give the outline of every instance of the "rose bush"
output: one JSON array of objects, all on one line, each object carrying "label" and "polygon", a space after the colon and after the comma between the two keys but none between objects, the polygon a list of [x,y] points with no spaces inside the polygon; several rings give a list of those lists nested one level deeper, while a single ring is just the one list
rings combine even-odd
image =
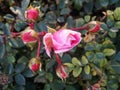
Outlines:
[{"label": "rose bush", "polygon": [[120,90],[120,78],[119,74],[120,66],[120,38],[120,13],[119,0],[20,0],[1,0],[0,3],[0,65],[0,88],[3,90],[99,90],[97,89],[106,90]]}]

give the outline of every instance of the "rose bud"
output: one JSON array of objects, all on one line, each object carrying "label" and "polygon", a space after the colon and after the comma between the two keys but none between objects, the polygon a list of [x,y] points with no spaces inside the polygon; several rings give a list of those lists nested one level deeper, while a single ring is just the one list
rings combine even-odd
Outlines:
[{"label": "rose bud", "polygon": [[39,13],[39,9],[38,8],[30,7],[30,9],[29,7],[27,11],[25,11],[25,18],[28,20],[26,21],[33,22],[37,21],[40,15]]},{"label": "rose bud", "polygon": [[100,29],[100,24],[96,21],[92,21],[88,23],[89,27],[90,27],[89,32],[94,33],[98,32]]},{"label": "rose bud", "polygon": [[96,84],[92,85],[92,90],[101,90],[100,85],[99,83],[94,83]]},{"label": "rose bud", "polygon": [[58,77],[62,79],[62,80],[67,78],[68,76],[67,70],[67,66],[65,65],[58,65],[56,69],[56,73]]},{"label": "rose bud", "polygon": [[21,37],[22,41],[26,44],[27,43],[33,43],[37,42],[38,35],[36,31],[28,27],[25,31],[22,32]]},{"label": "rose bud", "polygon": [[39,59],[35,58],[32,58],[29,62],[29,68],[34,72],[39,71],[37,70],[41,70],[41,67],[42,65]]}]

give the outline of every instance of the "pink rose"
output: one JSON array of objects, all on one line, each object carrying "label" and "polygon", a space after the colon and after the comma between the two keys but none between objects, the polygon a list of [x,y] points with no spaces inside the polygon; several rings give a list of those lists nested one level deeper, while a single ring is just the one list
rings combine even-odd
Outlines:
[{"label": "pink rose", "polygon": [[46,52],[49,57],[50,57],[50,53],[52,49],[53,49],[55,53],[61,53],[66,52],[70,50],[77,45],[78,45],[82,38],[81,35],[81,33],[67,29],[64,29],[60,30],[52,34],[53,33],[47,33],[43,38],[43,44],[44,42]]},{"label": "pink rose", "polygon": [[25,18],[29,21],[33,21],[33,22],[37,20],[39,17],[39,10],[36,8],[32,8],[28,9],[25,13]]},{"label": "pink rose", "polygon": [[22,32],[21,37],[22,41],[26,44],[27,43],[32,43],[37,42],[38,35],[37,32],[36,32],[32,29],[31,28],[27,28],[26,30]]},{"label": "pink rose", "polygon": [[62,80],[67,78],[68,76],[68,75],[66,71],[67,71],[67,66],[63,65],[58,65],[58,67],[56,69],[56,73],[58,77],[62,79]]},{"label": "pink rose", "polygon": [[39,59],[35,58],[32,58],[29,62],[29,67],[32,71],[36,72],[35,71],[41,70],[41,67],[42,65]]}]

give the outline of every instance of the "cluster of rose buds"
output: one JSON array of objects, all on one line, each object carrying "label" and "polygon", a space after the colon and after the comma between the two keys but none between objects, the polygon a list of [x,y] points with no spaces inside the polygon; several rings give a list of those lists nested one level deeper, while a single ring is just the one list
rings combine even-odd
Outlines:
[{"label": "cluster of rose buds", "polygon": [[62,79],[66,79],[68,76],[68,74],[66,70],[67,70],[67,66],[63,65],[60,58],[59,54],[62,53],[66,52],[70,50],[79,44],[81,41],[82,40],[81,33],[74,30],[83,30],[87,29],[89,33],[95,33],[99,31],[100,29],[100,24],[96,21],[92,21],[85,25],[85,26],[77,28],[66,29],[54,30],[54,32],[37,32],[34,30],[34,26],[35,22],[39,19],[40,15],[40,13],[38,9],[39,8],[35,8],[31,7],[27,9],[25,13],[25,17],[28,23],[29,27],[25,29],[25,30],[21,32],[21,36],[20,34],[22,40],[26,45],[29,44],[34,44],[38,43],[38,46],[37,53],[36,57],[31,59],[29,62],[29,68],[34,72],[39,71],[37,70],[41,70],[41,67],[42,65],[40,61],[40,40],[41,36],[43,39],[43,43],[45,47],[46,52],[49,57],[51,57],[51,54],[49,54],[53,51],[56,57],[56,61],[58,62],[58,65],[56,69],[56,73],[58,77]]}]

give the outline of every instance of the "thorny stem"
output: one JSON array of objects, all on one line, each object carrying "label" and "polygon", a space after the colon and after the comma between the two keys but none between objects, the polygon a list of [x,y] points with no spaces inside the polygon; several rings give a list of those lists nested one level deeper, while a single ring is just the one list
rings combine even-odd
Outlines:
[{"label": "thorny stem", "polygon": [[91,28],[88,26],[90,25],[86,25],[76,28],[70,28],[71,30],[75,30],[75,31],[79,30],[83,30]]},{"label": "thorny stem", "polygon": [[14,37],[19,36],[21,33],[11,32],[13,38]]},{"label": "thorny stem", "polygon": [[34,27],[35,23],[33,22],[34,23],[29,23],[30,28],[33,29],[34,29]]},{"label": "thorny stem", "polygon": [[44,36],[47,32],[43,31],[44,32],[39,32],[38,35],[40,37]]},{"label": "thorny stem", "polygon": [[39,59],[40,57],[40,48],[41,44],[39,38],[38,41],[38,45],[36,57],[37,58]]},{"label": "thorny stem", "polygon": [[59,65],[62,65],[62,63],[59,55],[57,54],[55,54],[57,62]]}]

